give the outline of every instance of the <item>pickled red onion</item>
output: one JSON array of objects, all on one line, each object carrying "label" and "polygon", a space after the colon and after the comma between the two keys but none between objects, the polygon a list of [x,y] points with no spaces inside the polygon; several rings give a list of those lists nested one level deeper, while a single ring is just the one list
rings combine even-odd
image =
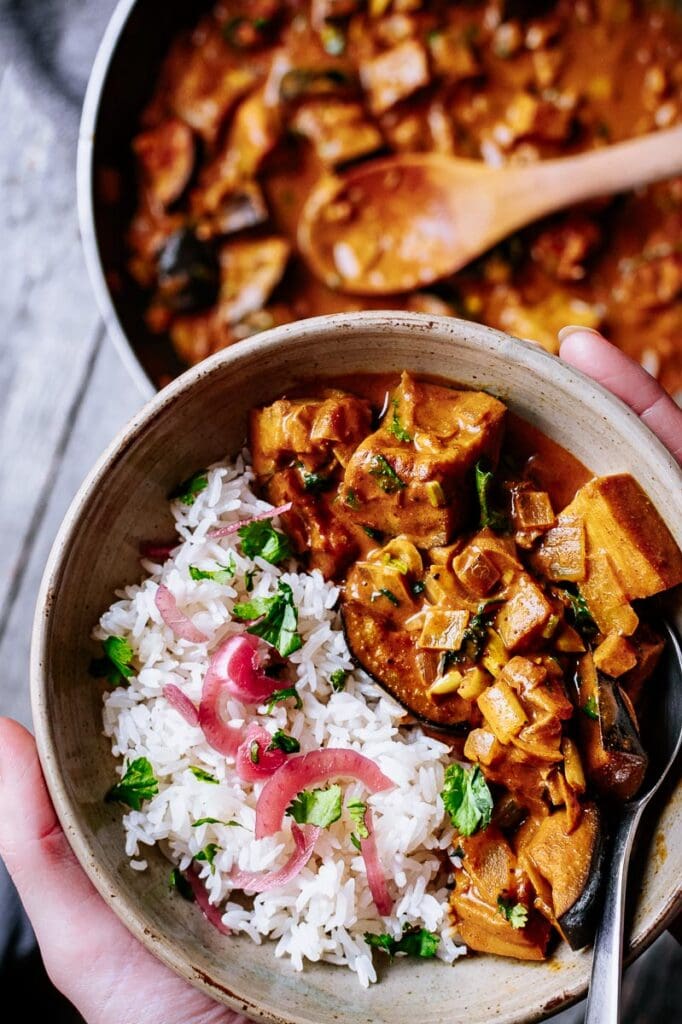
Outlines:
[{"label": "pickled red onion", "polygon": [[203,883],[194,870],[189,870],[186,875],[187,880],[192,890],[197,903],[206,918],[221,934],[226,935],[232,934],[230,929],[222,922],[222,915],[218,907],[210,903],[208,894]]},{"label": "pickled red onion", "polygon": [[139,545],[139,553],[141,558],[156,561],[164,561],[169,557],[171,553],[182,542],[176,538],[175,540],[165,542],[161,541],[142,541]]},{"label": "pickled red onion", "polygon": [[[281,768],[287,759],[287,754],[280,749],[268,750],[272,737],[269,732],[257,723],[252,723],[247,730],[244,740],[237,751],[235,768],[240,779],[249,782],[262,781],[268,778]],[[253,747],[255,743],[257,749],[254,761]]]},{"label": "pickled red onion", "polygon": [[259,662],[257,653],[258,641],[255,636],[246,633],[230,637],[219,647],[212,657],[210,665],[215,674],[223,680],[227,693],[246,704],[258,704],[270,696],[276,688],[272,679],[259,671]]},{"label": "pickled red onion", "polygon": [[292,506],[292,502],[288,502],[280,506],[271,509],[263,513],[259,513],[244,519],[228,525],[214,528],[208,531],[207,536],[212,539],[220,538],[226,536],[236,533],[239,529],[253,522],[270,519],[282,514],[290,510]]},{"label": "pickled red onion", "polygon": [[157,588],[155,603],[165,624],[171,629],[175,636],[193,643],[200,643],[208,641],[208,637],[201,631],[193,623],[178,607],[175,597],[165,585],[161,584]]},{"label": "pickled red onion", "polygon": [[232,887],[251,893],[261,893],[285,885],[299,874],[310,858],[321,829],[316,826],[304,826],[300,829],[298,825],[292,824],[292,833],[296,845],[296,849],[287,862],[280,868],[270,872],[251,872],[237,870],[230,875],[227,880]]},{"label": "pickled red onion", "polygon": [[176,709],[189,725],[197,725],[199,721],[199,717],[197,709],[193,703],[185,693],[175,684],[169,683],[164,686],[162,691],[163,695],[172,707]]},{"label": "pickled red onion", "polygon": [[366,870],[368,883],[377,911],[382,916],[391,916],[393,908],[393,902],[388,891],[386,879],[378,854],[374,832],[371,811],[367,808],[365,814],[365,823],[369,833],[368,837],[360,840],[360,847]]},{"label": "pickled red onion", "polygon": [[259,839],[272,835],[281,829],[284,814],[290,802],[299,792],[316,784],[341,776],[349,777],[359,780],[373,793],[384,791],[393,787],[394,783],[381,772],[375,762],[353,750],[333,748],[327,748],[296,757],[289,757],[287,761],[265,784],[257,801],[255,837]]}]

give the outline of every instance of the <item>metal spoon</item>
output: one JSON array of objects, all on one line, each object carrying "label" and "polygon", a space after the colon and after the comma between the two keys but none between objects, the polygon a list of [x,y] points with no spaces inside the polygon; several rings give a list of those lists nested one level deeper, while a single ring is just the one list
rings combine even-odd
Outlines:
[{"label": "metal spoon", "polygon": [[584,200],[641,186],[682,172],[682,126],[574,156],[494,169],[481,162],[433,154],[406,154],[365,162],[340,176],[326,175],[314,188],[301,213],[298,230],[298,247],[315,275],[332,288],[354,294],[388,295],[422,287],[453,273],[512,232],[549,213]]},{"label": "metal spoon", "polygon": [[662,703],[656,715],[656,742],[648,745],[649,766],[642,790],[636,798],[625,803],[614,839],[609,872],[605,875],[609,879],[602,916],[595,941],[590,985],[584,1024],[617,1024],[620,1020],[620,1007],[624,918],[628,867],[636,832],[644,810],[667,776],[677,759],[682,745],[682,652],[677,636],[669,625],[663,622],[668,638],[666,664],[661,672],[661,679],[666,681],[666,693],[658,695]]}]

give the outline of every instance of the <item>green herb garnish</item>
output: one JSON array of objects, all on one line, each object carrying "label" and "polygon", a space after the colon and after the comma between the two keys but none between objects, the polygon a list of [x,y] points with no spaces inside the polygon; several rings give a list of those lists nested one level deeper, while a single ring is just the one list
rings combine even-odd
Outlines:
[{"label": "green herb garnish", "polygon": [[493,508],[492,497],[492,490],[494,482],[494,473],[488,469],[485,460],[480,460],[475,467],[475,480],[480,512],[480,528],[489,527],[496,531],[505,531],[508,527],[508,522],[506,516]]},{"label": "green herb garnish", "polygon": [[171,870],[169,877],[169,889],[175,889],[181,897],[189,902],[194,902],[194,894],[191,886],[182,872],[176,867]]},{"label": "green herb garnish", "polygon": [[382,532],[368,525],[363,525],[362,528],[368,537],[376,541],[381,541],[382,537]]},{"label": "green herb garnish", "polygon": [[180,484],[169,496],[170,501],[176,499],[181,501],[184,505],[189,506],[193,505],[198,495],[204,491],[208,485],[208,477],[205,471],[201,470]]},{"label": "green herb garnish", "polygon": [[287,734],[279,728],[274,734],[266,751],[272,751],[278,749],[287,754],[296,753],[300,751],[300,743],[296,738]]},{"label": "green herb garnish", "polygon": [[585,599],[576,584],[567,583],[560,586],[568,601],[568,617],[570,622],[576,629],[583,639],[590,641],[598,632],[598,628]]},{"label": "green herb garnish", "polygon": [[242,824],[234,820],[225,821],[211,817],[204,817],[195,821],[192,825],[193,828],[197,828],[203,825],[212,824],[218,824],[229,827],[236,827],[245,828]]},{"label": "green herb garnish", "polygon": [[158,793],[158,782],[153,773],[152,765],[146,757],[136,759],[129,764],[121,780],[108,791],[105,798],[107,802],[123,802],[135,810],[140,811],[143,802],[150,799]]},{"label": "green herb garnish", "polygon": [[396,607],[399,607],[401,602],[397,596],[388,588],[381,588],[371,595],[371,601],[377,600],[381,596],[385,597],[392,604]]},{"label": "green herb garnish", "polygon": [[134,654],[133,648],[125,638],[118,636],[109,636],[103,642],[104,658],[94,659],[90,665],[90,673],[97,678],[106,677],[110,685],[121,685],[135,673],[131,664]]},{"label": "green herb garnish", "polygon": [[522,904],[514,902],[500,895],[497,900],[498,909],[502,916],[517,930],[523,929],[526,925],[528,920],[528,908]]},{"label": "green herb garnish", "polygon": [[275,566],[292,555],[289,539],[284,533],[276,530],[268,520],[251,522],[240,528],[238,532],[243,553],[250,558],[259,556]]},{"label": "green herb garnish", "polygon": [[268,701],[266,709],[266,714],[271,714],[275,705],[290,698],[294,698],[296,708],[300,710],[303,706],[302,701],[295,686],[291,686],[273,692]]},{"label": "green herb garnish", "polygon": [[366,822],[367,804],[359,800],[355,800],[348,803],[347,806],[349,813],[356,826],[356,832],[359,839],[367,839],[369,836],[369,831]]},{"label": "green herb garnish", "polygon": [[348,674],[348,670],[338,669],[331,673],[330,677],[330,683],[334,692],[341,692],[345,687]]},{"label": "green herb garnish", "polygon": [[401,953],[410,956],[425,958],[431,958],[436,955],[440,939],[438,935],[423,928],[414,927],[405,929],[401,938],[396,940],[388,934],[379,934],[365,933],[364,938],[369,946],[386,952],[391,959]]},{"label": "green herb garnish", "polygon": [[223,565],[219,563],[217,569],[213,570],[203,570],[193,565],[189,565],[189,574],[192,580],[198,581],[209,580],[224,584],[230,581],[234,576],[236,569],[236,565],[231,557],[228,565]]},{"label": "green herb garnish", "polygon": [[411,587],[412,592],[415,596],[419,596],[424,592],[426,585],[425,580],[418,580],[413,583]]},{"label": "green herb garnish", "polygon": [[190,772],[200,781],[218,785],[219,781],[215,776],[201,768],[196,766],[189,766]]},{"label": "green herb garnish", "polygon": [[398,440],[402,442],[412,442],[412,437],[408,431],[402,425],[399,417],[398,408],[398,400],[394,398],[392,403],[393,407],[393,413],[392,420],[388,428],[390,433]]},{"label": "green herb garnish", "polygon": [[245,589],[247,593],[251,593],[253,591],[254,583],[254,578],[256,574],[256,570],[250,570],[245,573]]},{"label": "green herb garnish", "polygon": [[323,475],[318,473],[306,471],[302,466],[300,468],[303,485],[305,490],[312,493],[318,493],[325,490],[330,487],[332,482],[329,477]]},{"label": "green herb garnish", "polygon": [[297,631],[298,613],[293,602],[293,593],[289,585],[279,580],[277,593],[271,597],[257,598],[249,602],[235,605],[233,609],[233,617],[245,621],[260,620],[247,628],[247,632],[260,637],[276,648],[282,657],[286,657],[302,647],[302,640]]},{"label": "green herb garnish", "polygon": [[218,844],[213,843],[209,843],[193,857],[194,860],[208,863],[212,873],[214,870],[214,860],[217,853],[221,848]]},{"label": "green herb garnish", "polygon": [[321,827],[328,827],[340,818],[342,813],[342,791],[339,785],[334,784],[324,789],[304,790],[297,795],[286,810],[286,815],[291,817],[299,824],[309,824]]},{"label": "green herb garnish", "polygon": [[347,489],[344,500],[346,505],[351,509],[356,510],[360,508],[360,503],[357,497],[356,492],[352,489]]},{"label": "green herb garnish", "polygon": [[599,714],[598,705],[595,697],[591,695],[581,709],[590,719],[597,721],[599,720]]},{"label": "green herb garnish", "polygon": [[379,487],[386,493],[391,494],[395,493],[405,488],[405,484],[398,475],[392,466],[382,454],[376,454],[372,460],[372,467],[368,473],[375,478]]},{"label": "green herb garnish", "polygon": [[445,783],[441,795],[446,810],[450,815],[453,824],[462,836],[471,836],[480,829],[485,829],[490,824],[493,807],[493,800],[485,779],[478,766],[466,768],[454,761],[445,771]]}]

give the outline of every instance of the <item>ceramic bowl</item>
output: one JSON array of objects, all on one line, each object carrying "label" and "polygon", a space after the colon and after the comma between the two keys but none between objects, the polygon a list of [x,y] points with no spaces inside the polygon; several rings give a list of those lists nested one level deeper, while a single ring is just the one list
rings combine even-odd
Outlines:
[{"label": "ceramic bowl", "polygon": [[[597,385],[536,347],[470,322],[397,313],[362,313],[315,319],[278,328],[220,353],[182,376],[154,398],[108,448],[81,488],[56,539],[43,581],[34,628],[31,677],[34,720],[41,759],[57,812],[76,854],[98,891],[140,941],[168,965],[214,998],[257,1018],[294,1024],[413,1024],[465,1024],[519,1024],[540,1019],[584,994],[590,967],[590,951],[572,952],[564,944],[548,963],[522,963],[489,956],[471,956],[448,968],[439,962],[402,960],[381,968],[380,982],[366,991],[331,965],[309,964],[301,974],[273,956],[274,944],[253,945],[246,937],[222,937],[193,906],[168,895],[168,862],[151,850],[144,875],[129,869],[119,809],[101,799],[111,782],[113,765],[108,742],[102,735],[100,689],[88,675],[91,629],[119,586],[139,580],[138,542],[168,535],[171,525],[166,497],[171,487],[201,466],[236,452],[245,437],[248,410],[311,376],[408,369],[488,390],[573,453],[597,474],[626,470],[638,479],[682,546],[682,506],[670,497],[682,491],[682,470],[637,417]],[[636,954],[655,938],[679,907],[682,893],[682,792],[671,792],[647,833],[653,840],[639,882],[630,956]],[[682,620],[682,604],[671,597],[669,614]]]}]

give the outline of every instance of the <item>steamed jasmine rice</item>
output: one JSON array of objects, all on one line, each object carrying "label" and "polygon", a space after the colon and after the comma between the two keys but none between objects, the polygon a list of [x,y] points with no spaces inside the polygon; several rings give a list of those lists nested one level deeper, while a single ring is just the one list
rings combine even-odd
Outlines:
[{"label": "steamed jasmine rice", "polygon": [[[405,928],[423,928],[439,936],[437,956],[448,964],[465,951],[450,936],[442,858],[452,848],[453,830],[440,798],[451,749],[408,721],[406,711],[351,662],[336,605],[340,591],[317,571],[297,572],[293,559],[275,567],[260,557],[246,558],[237,533],[215,539],[210,531],[267,511],[271,507],[255,495],[246,453],[233,462],[216,464],[204,474],[190,504],[172,501],[179,542],[165,562],[143,561],[146,579],[121,591],[94,631],[95,638],[122,637],[133,648],[132,675],[104,696],[103,724],[121,775],[134,760],[147,759],[157,783],[156,794],[122,816],[131,870],[147,870],[146,850],[158,844],[177,869],[196,872],[227,930],[246,933],[255,943],[273,939],[275,956],[288,958],[297,971],[308,960],[350,966],[364,987],[377,979],[365,933],[401,936]],[[255,840],[256,801],[265,783],[241,781],[233,761],[209,746],[199,725],[190,725],[161,692],[171,683],[198,706],[210,655],[230,636],[244,634],[245,623],[232,617],[233,605],[276,594],[280,582],[291,588],[302,646],[288,657],[284,677],[273,681],[273,689],[295,686],[302,708],[291,699],[279,701],[270,710],[228,698],[223,713],[234,726],[256,722],[273,735],[279,730],[298,741],[301,755],[322,748],[353,749],[375,763],[395,787],[371,796],[360,782],[336,779],[344,793],[341,819],[320,830],[313,855],[301,872],[284,885],[251,897],[229,885],[232,871],[268,872],[284,864],[295,851],[290,818],[285,816],[281,833]],[[363,857],[352,840],[357,824],[347,808],[355,800],[370,807],[378,853],[393,901],[392,915],[381,918],[375,906]],[[204,643],[181,639],[165,624],[156,603],[159,584],[170,590],[180,611],[208,638]],[[219,578],[201,578],[202,573],[217,573]]]}]

